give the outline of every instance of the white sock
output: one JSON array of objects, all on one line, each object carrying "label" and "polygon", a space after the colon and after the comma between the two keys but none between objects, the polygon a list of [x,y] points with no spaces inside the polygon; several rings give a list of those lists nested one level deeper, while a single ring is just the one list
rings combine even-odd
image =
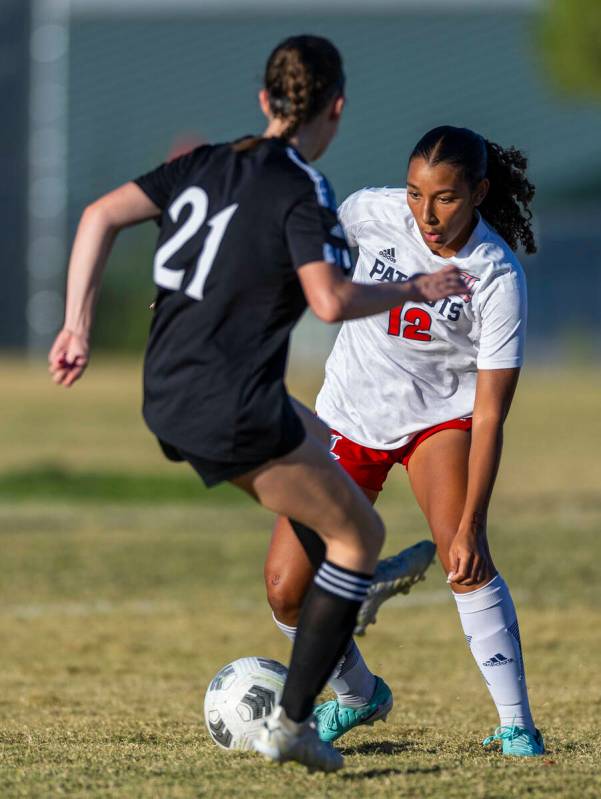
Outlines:
[{"label": "white sock", "polygon": [[501,725],[515,725],[534,731],[535,727],[529,705],[519,631],[515,608],[507,584],[498,573],[495,578],[485,586],[472,592],[463,594],[454,593],[462,625],[468,644],[482,674],[498,711]]},{"label": "white sock", "polygon": [[[339,704],[349,707],[359,707],[369,702],[375,689],[376,678],[369,670],[355,642],[351,639],[344,654],[338,663],[328,683],[330,687],[336,694]],[[275,624],[290,641],[294,641],[296,629],[281,622],[272,614]]]}]

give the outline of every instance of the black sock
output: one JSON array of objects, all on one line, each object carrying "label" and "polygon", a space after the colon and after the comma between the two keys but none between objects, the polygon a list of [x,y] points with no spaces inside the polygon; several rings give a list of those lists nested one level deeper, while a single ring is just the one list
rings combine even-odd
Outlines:
[{"label": "black sock", "polygon": [[320,567],[325,558],[326,552],[326,548],[325,544],[321,538],[315,531],[301,523],[290,518],[290,523],[296,535],[304,549],[315,571]]},{"label": "black sock", "polygon": [[370,585],[372,576],[343,568],[325,560],[320,567],[303,604],[298,625],[288,674],[281,702],[288,718],[301,723],[311,715],[315,699],[332,673],[352,636],[358,611]]}]

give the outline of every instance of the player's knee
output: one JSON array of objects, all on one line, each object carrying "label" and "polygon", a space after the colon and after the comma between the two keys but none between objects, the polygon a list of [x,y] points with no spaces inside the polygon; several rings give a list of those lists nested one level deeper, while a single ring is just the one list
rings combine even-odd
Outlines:
[{"label": "player's knee", "polygon": [[[442,525],[431,528],[437,549],[437,555],[443,571],[446,575],[452,570],[452,564],[449,555],[451,545],[456,535],[457,531],[456,527],[450,525],[446,526]],[[481,574],[481,579],[467,586],[454,583],[451,584],[451,589],[459,593],[470,592],[482,587],[491,581],[497,573],[495,566],[489,551],[487,562]]]},{"label": "player's knee", "polygon": [[296,626],[302,603],[304,596],[304,591],[293,585],[289,579],[286,579],[285,575],[275,571],[270,571],[265,573],[265,578],[268,602],[276,618],[283,623],[290,626]]}]

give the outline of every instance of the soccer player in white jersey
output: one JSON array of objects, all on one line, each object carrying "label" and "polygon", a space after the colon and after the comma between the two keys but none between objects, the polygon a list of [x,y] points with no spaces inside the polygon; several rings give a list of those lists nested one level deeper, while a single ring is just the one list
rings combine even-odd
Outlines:
[{"label": "soccer player in white jersey", "polygon": [[[508,587],[492,562],[486,535],[488,507],[501,456],[503,428],[522,366],[526,320],[526,288],[523,270],[514,253],[521,244],[528,254],[535,251],[528,206],[535,191],[525,175],[526,158],[514,148],[505,149],[466,129],[443,126],[430,131],[418,142],[409,159],[406,188],[372,188],[355,192],[338,210],[348,241],[360,251],[353,280],[362,284],[404,281],[421,272],[428,274],[448,263],[458,266],[471,293],[430,303],[409,302],[387,313],[344,323],[327,363],[325,382],[317,398],[316,410],[332,431],[332,455],[374,503],[393,464],[405,465],[414,494],[427,520],[458,609],[467,642],[488,687],[499,714],[499,726],[484,744],[500,741],[505,755],[532,756],[544,753],[544,742],[534,723],[529,706],[516,611]],[[323,740],[333,741],[355,726],[384,718],[392,706],[392,694],[384,681],[370,672],[353,640],[329,682],[337,698],[314,709],[319,733]],[[313,555],[311,564],[286,520],[281,519],[276,526],[265,570],[268,596],[278,627],[293,638],[298,610],[317,563]]]}]

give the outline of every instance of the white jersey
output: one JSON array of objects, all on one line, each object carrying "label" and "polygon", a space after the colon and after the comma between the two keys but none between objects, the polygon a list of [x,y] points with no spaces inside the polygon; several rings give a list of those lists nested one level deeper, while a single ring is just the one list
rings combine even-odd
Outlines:
[{"label": "white jersey", "polygon": [[473,412],[478,369],[516,368],[522,365],[526,322],[526,285],[522,267],[505,241],[480,217],[468,243],[451,259],[434,256],[423,240],[406,201],[406,189],[374,188],[358,191],[345,200],[338,213],[350,245],[360,249],[353,281],[366,284],[388,281],[403,281],[417,273],[433,273],[448,263],[457,265],[473,295],[455,296],[432,303],[407,303],[389,312],[344,323],[326,365],[325,382],[316,400],[316,412],[327,424],[356,443],[378,449],[394,449],[408,443],[415,434],[431,426],[456,418],[469,417]]}]

